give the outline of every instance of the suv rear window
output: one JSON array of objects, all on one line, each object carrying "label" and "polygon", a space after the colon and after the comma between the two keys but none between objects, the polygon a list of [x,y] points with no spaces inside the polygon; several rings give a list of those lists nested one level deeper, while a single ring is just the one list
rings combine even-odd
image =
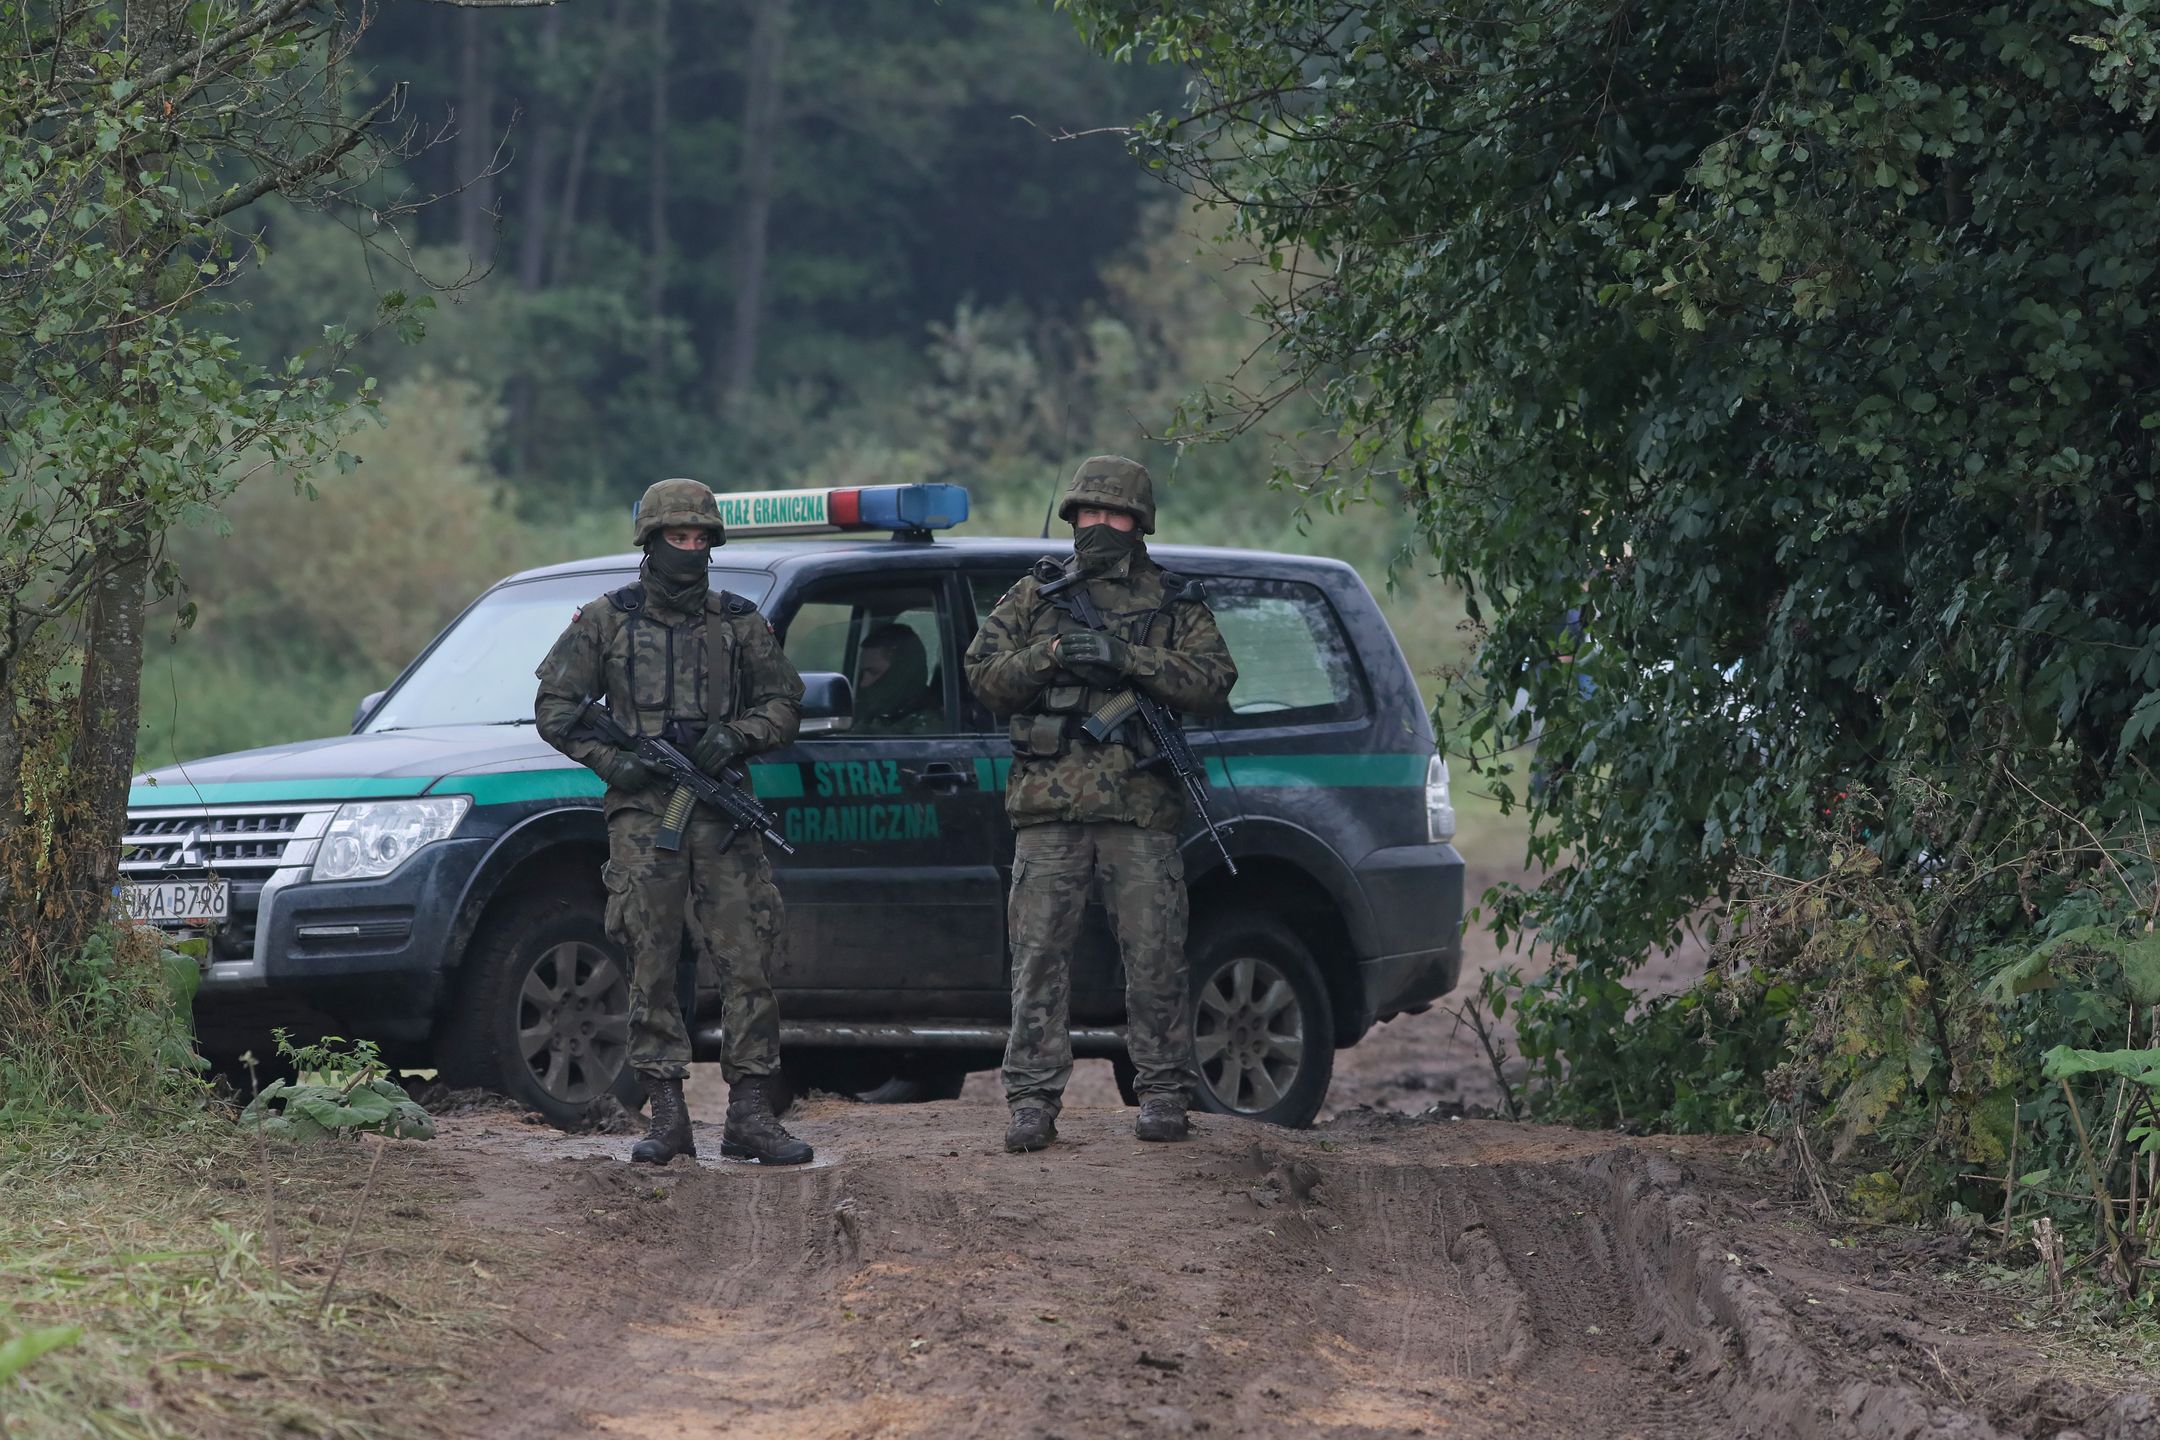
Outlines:
[{"label": "suv rear window", "polygon": [[1240,673],[1225,716],[1218,723],[1227,728],[1322,723],[1356,719],[1366,711],[1361,683],[1348,641],[1333,610],[1317,587],[1294,581],[1233,577],[1206,580],[1207,599]]}]

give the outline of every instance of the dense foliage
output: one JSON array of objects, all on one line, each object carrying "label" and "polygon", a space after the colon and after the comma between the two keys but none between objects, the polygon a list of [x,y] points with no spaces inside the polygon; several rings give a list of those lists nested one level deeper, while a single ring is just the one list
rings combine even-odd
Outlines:
[{"label": "dense foliage", "polygon": [[1187,114],[1155,118],[1140,142],[1151,163],[1224,204],[1295,282],[1265,313],[1295,374],[1326,386],[1327,413],[1353,443],[1333,475],[1387,465],[1416,500],[1438,569],[1470,590],[1488,628],[1468,701],[1450,728],[1508,786],[1510,751],[1539,735],[1530,806],[1545,883],[1498,908],[1568,959],[1543,996],[1591,1007],[1626,966],[1721,901],[1757,995],[1805,989],[1774,1100],[1827,1107],[1853,1140],[1891,1129],[1936,1180],[2004,1153],[2020,1090],[2037,1091],[2042,1047],[2144,1039],[2151,1021],[2110,968],[2088,969],[2078,1004],[2044,1015],[1979,1005],[1988,967],[2076,924],[2137,928],[2149,919],[2153,737],[2160,724],[2160,330],[2151,307],[2160,243],[2160,30],[2145,0],[2072,0],[1984,9],[1833,0],[1527,0],[1147,5],[1087,0],[1070,7],[1105,48],[1189,63],[1202,76]]},{"label": "dense foliage", "polygon": [[[349,64],[353,35],[342,7],[309,0],[126,5],[0,0],[0,942],[0,1051],[26,1060],[0,1068],[4,1104],[33,1069],[37,1087],[112,1114],[124,1103],[100,1091],[117,1055],[159,1054],[135,1022],[163,1035],[174,1007],[154,998],[141,1010],[128,999],[162,989],[161,956],[107,929],[138,718],[148,600],[179,587],[165,539],[174,527],[205,523],[244,480],[276,465],[298,479],[332,462],[338,438],[371,395],[346,365],[355,331],[332,327],[292,353],[251,359],[213,322],[248,241],[244,216],[266,196],[332,206],[379,166],[402,94],[355,88]],[[419,304],[394,290],[375,298],[357,324],[409,330]]]},{"label": "dense foliage", "polygon": [[[1175,98],[1174,70],[1114,66],[1089,53],[1052,12],[1003,0],[755,0],[595,0],[497,13],[421,5],[379,6],[357,44],[357,64],[409,80],[406,114],[433,143],[378,182],[381,197],[443,196],[421,215],[330,223],[305,214],[269,217],[270,259],[242,288],[254,304],[235,332],[252,354],[276,355],[372,307],[381,262],[411,253],[437,281],[485,276],[435,323],[425,361],[473,380],[502,411],[488,451],[528,509],[631,495],[651,474],[766,475],[805,463],[817,420],[870,396],[897,408],[924,376],[929,327],[1009,305],[1066,322],[1103,295],[1102,264],[1139,234],[1150,190],[1112,134],[1059,140]],[[379,348],[362,356],[389,384],[413,360]]]}]

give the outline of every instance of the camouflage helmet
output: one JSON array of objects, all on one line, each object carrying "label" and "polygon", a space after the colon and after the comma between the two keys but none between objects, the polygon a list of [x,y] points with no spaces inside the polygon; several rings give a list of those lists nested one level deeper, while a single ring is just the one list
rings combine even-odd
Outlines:
[{"label": "camouflage helmet", "polygon": [[647,489],[634,511],[634,543],[642,548],[653,534],[664,529],[679,527],[701,527],[711,531],[714,545],[724,543],[725,529],[713,492],[703,483],[688,478],[671,478],[656,482]]},{"label": "camouflage helmet", "polygon": [[1070,523],[1076,509],[1087,506],[1118,510],[1135,516],[1141,535],[1155,533],[1155,507],[1151,475],[1142,464],[1121,456],[1101,455],[1089,458],[1079,466],[1068,485],[1058,512],[1060,518]]}]

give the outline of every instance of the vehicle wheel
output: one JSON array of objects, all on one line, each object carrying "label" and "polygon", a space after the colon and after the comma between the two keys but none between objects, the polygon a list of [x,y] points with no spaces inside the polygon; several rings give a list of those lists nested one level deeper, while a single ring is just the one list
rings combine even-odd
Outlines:
[{"label": "vehicle wheel", "polygon": [[899,1066],[891,1077],[880,1084],[856,1091],[857,1100],[872,1104],[908,1104],[959,1099],[969,1072],[959,1067],[916,1064]]},{"label": "vehicle wheel", "polygon": [[1298,1129],[1310,1124],[1324,1102],[1332,1075],[1334,1057],[1332,1008],[1317,964],[1304,944],[1284,926],[1270,920],[1226,916],[1206,927],[1188,952],[1192,960],[1195,1057],[1200,1081],[1195,1094],[1200,1108]]},{"label": "vehicle wheel", "polygon": [[485,925],[468,952],[459,994],[438,1047],[437,1066],[448,1084],[471,1085],[504,1092],[564,1128],[575,1127],[607,1095],[634,1111],[643,1103],[642,1087],[629,1067],[629,976],[627,964],[593,907],[534,894]]}]

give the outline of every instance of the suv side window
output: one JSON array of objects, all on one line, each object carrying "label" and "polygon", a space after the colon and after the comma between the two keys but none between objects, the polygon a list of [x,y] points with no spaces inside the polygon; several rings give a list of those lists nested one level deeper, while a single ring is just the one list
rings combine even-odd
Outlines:
[{"label": "suv side window", "polygon": [[947,679],[952,670],[941,613],[942,586],[937,583],[898,583],[864,575],[814,585],[790,619],[781,640],[799,671],[835,671],[848,677],[855,691],[855,712],[849,736],[948,734],[958,731],[950,712]]},{"label": "suv side window", "polygon": [[1027,574],[1028,570],[1024,567],[1012,573],[975,571],[968,574],[968,579],[975,612],[975,625],[978,629],[1005,594]]},{"label": "suv side window", "polygon": [[1317,587],[1294,581],[1238,577],[1207,579],[1207,598],[1240,674],[1230,696],[1227,714],[1215,723],[1225,729],[1324,723],[1357,719],[1366,712],[1366,697],[1351,647],[1331,606]]}]

